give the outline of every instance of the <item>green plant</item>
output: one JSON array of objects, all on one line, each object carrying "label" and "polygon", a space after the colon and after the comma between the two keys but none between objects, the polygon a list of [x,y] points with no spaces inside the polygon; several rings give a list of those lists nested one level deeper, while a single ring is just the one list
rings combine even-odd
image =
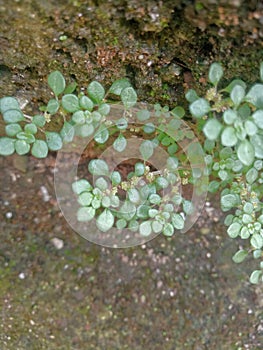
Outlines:
[{"label": "green plant", "polygon": [[[107,161],[99,156],[88,163],[89,178],[80,178],[73,182],[72,191],[76,194],[79,205],[76,215],[79,222],[87,222],[95,218],[97,227],[102,232],[106,232],[115,226],[119,230],[128,229],[145,237],[162,233],[167,236],[172,236],[176,230],[187,230],[187,219],[192,217],[196,209],[196,202],[182,188],[193,188],[192,192],[202,196],[208,191],[212,193],[220,191],[221,199],[221,207],[224,212],[230,211],[225,220],[228,235],[232,238],[240,237],[242,248],[233,257],[233,262],[240,263],[250,254],[256,259],[260,259],[259,268],[251,273],[250,283],[258,283],[263,280],[263,206],[261,201],[263,196],[263,83],[257,83],[248,88],[244,81],[237,78],[225,87],[219,85],[223,74],[222,65],[213,62],[209,70],[208,79],[211,84],[204,97],[199,97],[195,90],[187,90],[186,97],[194,126],[193,131],[183,120],[187,120],[185,110],[180,106],[170,109],[157,104],[152,107],[137,104],[137,94],[127,79],[121,79],[114,82],[107,92],[99,82],[94,81],[89,84],[85,92],[76,92],[76,84],[66,85],[63,75],[57,71],[51,73],[48,78],[48,83],[54,94],[40,114],[31,117],[23,113],[17,100],[12,97],[3,97],[0,101],[0,109],[5,125],[5,136],[0,138],[0,155],[8,156],[16,152],[21,155],[29,153],[38,158],[45,158],[49,151],[57,151],[76,137],[93,138],[96,148],[103,150],[111,144],[113,151],[122,154],[129,146],[129,139],[135,136],[138,140],[139,155],[131,164],[133,170],[123,174],[118,168],[111,169]],[[160,169],[155,169],[152,160],[164,151],[167,156]],[[54,118],[62,120],[62,127],[57,131],[50,129]],[[118,103],[121,107],[122,115],[116,118],[112,109]],[[263,82],[263,62],[260,66],[260,78]],[[196,133],[202,141],[202,148],[196,138]]]}]

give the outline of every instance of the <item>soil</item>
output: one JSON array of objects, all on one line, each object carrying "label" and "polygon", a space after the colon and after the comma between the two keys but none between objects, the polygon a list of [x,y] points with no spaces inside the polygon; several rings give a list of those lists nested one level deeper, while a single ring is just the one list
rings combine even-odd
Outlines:
[{"label": "soil", "polygon": [[[107,349],[200,350],[211,349],[260,350],[263,346],[263,301],[262,286],[249,285],[248,277],[255,264],[254,260],[238,266],[230,258],[242,243],[231,240],[227,237],[217,197],[207,198],[207,203],[196,225],[185,234],[177,234],[168,239],[161,236],[142,246],[126,249],[110,249],[90,243],[78,236],[67,224],[57,204],[53,181],[56,154],[50,154],[46,160],[38,160],[29,156],[0,158],[0,205],[1,211],[0,280],[1,310],[0,333],[0,348],[4,350],[45,349],[78,350]],[[48,74],[55,69],[61,70],[67,79],[78,83],[78,87],[84,87],[94,78],[108,87],[115,79],[126,76],[132,81],[141,101],[173,105],[183,102],[184,91],[191,86],[201,93],[206,87],[208,65],[214,61],[222,62],[226,70],[225,81],[237,76],[252,82],[257,80],[259,63],[263,56],[263,6],[261,1],[172,0],[162,1],[113,0],[109,2],[91,0],[43,1],[39,0],[7,1],[0,0],[0,97],[10,95],[17,97],[31,112],[50,99],[46,81]]]}]

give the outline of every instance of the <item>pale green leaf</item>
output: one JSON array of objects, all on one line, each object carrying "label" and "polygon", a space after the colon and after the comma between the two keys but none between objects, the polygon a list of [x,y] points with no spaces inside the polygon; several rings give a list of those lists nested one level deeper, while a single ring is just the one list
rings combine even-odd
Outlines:
[{"label": "pale green leaf", "polygon": [[3,115],[6,111],[11,110],[16,110],[20,111],[20,107],[18,102],[16,98],[12,97],[4,97],[0,99],[0,111]]},{"label": "pale green leaf", "polygon": [[206,99],[202,98],[200,98],[191,103],[189,108],[192,115],[197,118],[200,118],[204,116],[210,111],[210,107],[209,103]]},{"label": "pale green leaf", "polygon": [[93,81],[88,85],[87,90],[89,96],[96,104],[101,103],[105,95],[105,90],[103,86],[98,82],[97,81]]},{"label": "pale green leaf", "polygon": [[173,226],[175,227],[173,228],[180,230],[184,228],[184,224],[185,224],[184,218],[180,214],[174,213],[171,218]]},{"label": "pale green leaf", "polygon": [[68,112],[73,113],[80,109],[79,102],[79,100],[77,96],[73,94],[67,94],[62,97],[62,107]]},{"label": "pale green leaf", "polygon": [[254,149],[253,145],[247,140],[243,140],[239,145],[237,149],[237,154],[239,159],[243,164],[247,166],[251,165],[254,161],[255,152]]},{"label": "pale green leaf", "polygon": [[263,110],[261,109],[262,110],[258,110],[252,114],[252,116],[256,125],[261,129],[263,129]]},{"label": "pale green leaf", "polygon": [[109,137],[109,133],[108,129],[104,126],[101,126],[96,133],[94,137],[94,139],[97,143],[102,144],[103,144],[107,141]]},{"label": "pale green leaf", "polygon": [[132,87],[127,87],[121,91],[121,99],[123,104],[126,109],[128,109],[132,107],[136,104],[137,100],[137,95],[135,91]]},{"label": "pale green leaf", "polygon": [[126,138],[122,135],[124,134],[119,134],[119,135],[115,140],[113,144],[113,148],[118,152],[123,152],[127,145],[127,143]]},{"label": "pale green leaf", "polygon": [[163,228],[163,229],[162,233],[166,236],[170,237],[171,236],[174,234],[174,228],[172,224],[170,223],[166,223]]},{"label": "pale green leaf", "polygon": [[93,189],[91,185],[88,180],[84,179],[81,179],[74,182],[73,181],[72,188],[73,192],[77,194],[80,194],[85,191],[91,191]]},{"label": "pale green leaf", "polygon": [[145,221],[141,223],[139,227],[139,231],[140,235],[145,237],[149,236],[152,232],[152,230],[151,221]]},{"label": "pale green leaf", "polygon": [[48,147],[51,151],[56,151],[62,148],[63,144],[61,136],[56,132],[50,132],[46,131],[46,140]]},{"label": "pale green leaf", "polygon": [[223,131],[221,135],[221,141],[222,145],[229,147],[231,147],[237,144],[238,141],[235,130],[233,127],[229,126],[227,126]]},{"label": "pale green leaf", "polygon": [[15,140],[8,137],[1,137],[0,140],[0,155],[4,156],[8,156],[14,153],[15,149],[14,140],[15,142]]},{"label": "pale green leaf", "polygon": [[249,91],[246,96],[246,100],[251,103],[256,107],[259,108],[263,108],[263,84],[255,84]]},{"label": "pale green leaf", "polygon": [[37,158],[43,158],[47,157],[48,151],[48,147],[46,142],[42,140],[36,140],[33,145],[31,151],[32,155],[36,157]]},{"label": "pale green leaf", "polygon": [[97,226],[100,231],[105,232],[112,228],[114,223],[114,217],[112,213],[109,209],[106,208],[97,218],[96,223]]},{"label": "pale green leaf", "polygon": [[263,135],[257,134],[256,135],[252,135],[254,136],[250,138],[250,141],[254,148],[255,152],[255,156],[258,158],[263,159]]},{"label": "pale green leaf", "polygon": [[25,119],[24,116],[20,110],[13,109],[9,109],[3,113],[3,118],[6,123],[15,123],[26,120]]},{"label": "pale green leaf", "polygon": [[241,227],[241,225],[237,222],[232,223],[228,228],[227,231],[228,235],[232,238],[236,238],[239,234]]},{"label": "pale green leaf", "polygon": [[219,135],[222,128],[222,124],[216,119],[209,119],[206,123],[203,129],[203,131],[208,140],[216,140]]},{"label": "pale green leaf", "polygon": [[121,94],[122,90],[126,88],[131,86],[131,85],[128,79],[124,78],[114,81],[114,82],[110,88],[109,91],[111,93],[119,96]]},{"label": "pale green leaf", "polygon": [[248,251],[244,250],[240,250],[236,252],[232,258],[235,263],[239,263],[243,262],[246,257],[247,257],[248,253]]},{"label": "pale green leaf", "polygon": [[56,96],[57,96],[63,92],[65,88],[66,84],[65,85],[65,80],[62,74],[58,71],[53,71],[48,77],[48,84],[49,86]]},{"label": "pale green leaf", "polygon": [[17,154],[22,155],[27,154],[30,150],[30,146],[26,141],[22,140],[16,140],[15,143],[15,152],[16,150]]},{"label": "pale green leaf", "polygon": [[245,89],[240,85],[235,85],[230,94],[231,99],[236,107],[237,106],[241,103],[245,95]]},{"label": "pale green leaf", "polygon": [[99,176],[105,176],[109,175],[109,169],[107,164],[104,160],[98,159],[94,159],[89,162],[88,169],[91,174]]},{"label": "pale green leaf", "polygon": [[93,219],[95,215],[96,212],[94,208],[92,207],[82,207],[78,209],[77,216],[78,221],[83,222],[89,221]]},{"label": "pale green leaf", "polygon": [[260,270],[254,270],[250,276],[250,283],[254,284],[258,284],[259,283],[262,276],[262,271]]},{"label": "pale green leaf", "polygon": [[60,106],[59,102],[55,99],[50,99],[48,102],[46,110],[49,114],[53,115],[53,114],[57,113],[57,110],[58,112]]},{"label": "pale green leaf", "polygon": [[214,62],[210,67],[208,77],[209,81],[215,86],[217,85],[223,75],[223,70],[222,66],[218,63]]},{"label": "pale green leaf", "polygon": [[141,144],[139,148],[141,154],[143,159],[146,160],[147,160],[152,156],[154,152],[154,148],[152,142],[149,140],[144,140]]},{"label": "pale green leaf", "polygon": [[9,124],[5,126],[5,131],[7,136],[13,137],[14,136],[18,133],[22,131],[22,129],[20,125],[16,123],[15,124],[11,123],[13,124]]}]

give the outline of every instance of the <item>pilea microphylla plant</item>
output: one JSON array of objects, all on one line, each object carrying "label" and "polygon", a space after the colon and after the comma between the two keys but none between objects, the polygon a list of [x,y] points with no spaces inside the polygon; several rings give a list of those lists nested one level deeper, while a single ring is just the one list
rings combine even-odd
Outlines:
[{"label": "pilea microphylla plant", "polygon": [[[96,226],[102,232],[108,232],[113,227],[121,231],[126,228],[144,237],[161,233],[168,237],[187,226],[186,219],[195,209],[195,203],[187,197],[187,191],[180,191],[181,187],[194,186],[200,193],[206,189],[212,193],[221,192],[221,207],[224,212],[229,212],[225,219],[228,235],[232,238],[240,238],[240,248],[233,256],[233,262],[241,263],[250,255],[259,260],[259,267],[250,276],[250,282],[256,284],[263,281],[263,205],[261,201],[263,196],[263,84],[259,82],[249,86],[242,80],[236,79],[223,88],[220,83],[223,73],[222,65],[214,63],[210,66],[208,78],[210,84],[204,97],[200,97],[194,89],[187,90],[185,97],[189,104],[189,110],[195,125],[194,132],[188,128],[182,128],[182,120],[186,118],[186,112],[180,105],[171,110],[156,103],[151,109],[145,107],[137,108],[137,94],[127,79],[121,79],[114,82],[107,92],[98,81],[91,82],[85,91],[76,92],[76,84],[67,85],[63,75],[57,70],[48,75],[48,84],[54,95],[38,115],[27,116],[21,109],[18,101],[12,97],[3,97],[0,101],[0,109],[5,125],[5,136],[0,138],[0,155],[9,156],[15,152],[20,155],[31,154],[38,158],[46,158],[49,151],[59,151],[65,143],[73,142],[74,137],[93,138],[95,147],[103,149],[110,143],[116,153],[122,153],[127,149],[131,137],[140,139],[138,159],[132,163],[132,170],[125,175],[117,168],[111,170],[107,161],[98,157],[89,161],[88,166],[89,178],[77,178],[72,184],[72,192],[77,198],[79,208],[75,214],[78,222],[87,222],[96,219]],[[185,139],[187,139],[187,149],[194,145],[195,133],[202,141],[202,156],[204,160],[204,166],[191,166],[201,160],[196,147],[189,156],[185,154]],[[152,157],[158,157],[161,149],[168,155],[160,171],[153,166],[151,161]],[[113,101],[116,105],[116,99],[123,110],[121,117],[109,118]],[[56,117],[64,121],[59,131],[50,131],[50,123]],[[260,63],[260,80],[263,81],[263,63]],[[209,184],[202,180],[204,175],[209,177]]]}]

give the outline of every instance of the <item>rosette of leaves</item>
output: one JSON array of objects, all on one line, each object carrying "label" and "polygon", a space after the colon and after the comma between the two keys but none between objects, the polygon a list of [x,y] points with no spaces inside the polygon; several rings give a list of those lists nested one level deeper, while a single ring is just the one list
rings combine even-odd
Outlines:
[{"label": "rosette of leaves", "polygon": [[[203,97],[199,97],[195,91],[188,92],[186,97],[190,103],[190,112],[197,121],[198,127],[202,129],[206,139],[204,146],[207,153],[206,159],[210,174],[213,178],[209,185],[209,191],[215,192],[221,189],[221,206],[223,211],[232,211],[225,221],[228,226],[227,232],[231,238],[241,238],[243,247],[233,257],[234,262],[241,263],[250,253],[257,259],[262,259],[263,254],[262,201],[263,196],[262,179],[263,143],[263,83],[257,83],[248,88],[246,82],[236,78],[225,87],[221,86],[220,81],[223,76],[223,67],[217,63],[213,63],[210,68],[208,78],[212,86]],[[250,277],[251,283],[257,283],[263,279],[263,264],[261,260],[259,270],[253,271]],[[260,78],[263,82],[263,62],[260,66]]]}]

